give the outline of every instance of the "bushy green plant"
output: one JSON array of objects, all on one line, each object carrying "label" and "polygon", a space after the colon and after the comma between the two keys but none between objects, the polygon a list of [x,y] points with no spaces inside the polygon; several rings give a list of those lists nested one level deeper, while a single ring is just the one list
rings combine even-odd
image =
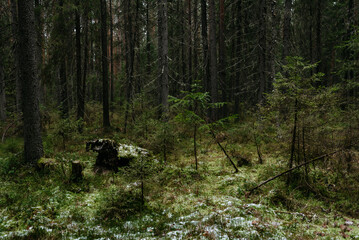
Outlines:
[{"label": "bushy green plant", "polygon": [[79,127],[83,125],[83,119],[75,120],[69,118],[65,118],[67,119],[62,119],[57,123],[54,126],[52,131],[49,135],[49,136],[47,140],[50,141],[51,145],[49,147],[52,145],[55,149],[59,149],[59,148],[63,150],[66,148],[68,142],[72,140],[76,135],[77,130],[78,131]]},{"label": "bushy green plant", "polygon": [[197,148],[197,135],[199,130],[204,127],[208,128],[206,119],[207,111],[212,108],[218,108],[224,105],[224,103],[210,103],[210,96],[208,92],[202,92],[200,84],[196,83],[191,86],[191,91],[182,91],[183,96],[182,98],[170,97],[170,102],[172,102],[172,110],[176,113],[175,120],[176,121],[183,124],[187,127],[193,128],[193,149],[195,160],[195,166],[196,170],[198,169]]},{"label": "bushy green plant", "polygon": [[148,156],[143,156],[143,155],[133,159],[128,167],[123,167],[125,168],[120,169],[120,174],[124,176],[126,180],[130,182],[131,183],[135,183],[136,186],[139,185],[141,200],[143,206],[145,202],[145,185],[148,180],[150,177],[161,169],[160,164],[158,160]]},{"label": "bushy green plant", "polygon": [[[330,146],[323,135],[323,127],[337,124],[335,117],[338,111],[338,86],[327,87],[323,87],[323,73],[315,73],[314,69],[317,65],[305,63],[301,57],[287,57],[288,64],[283,67],[283,74],[278,73],[273,84],[273,92],[267,95],[267,103],[263,105],[261,110],[262,122],[267,122],[281,130],[277,132],[276,138],[289,144],[289,154],[288,168],[291,168],[295,162],[298,164],[311,158],[323,153]],[[318,147],[318,143],[323,145]]]}]

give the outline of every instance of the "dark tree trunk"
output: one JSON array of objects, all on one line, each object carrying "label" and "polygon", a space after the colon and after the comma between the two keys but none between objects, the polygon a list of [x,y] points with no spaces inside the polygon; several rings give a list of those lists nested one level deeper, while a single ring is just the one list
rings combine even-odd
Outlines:
[{"label": "dark tree trunk", "polygon": [[262,0],[260,1],[259,10],[259,29],[260,27],[259,34],[258,62],[259,70],[259,82],[258,99],[258,103],[262,103],[263,99],[263,95],[266,89],[267,80],[266,75],[266,60],[267,44],[266,33],[267,27],[266,29],[267,15],[267,5],[266,7],[267,2],[266,0]]},{"label": "dark tree trunk", "polygon": [[194,27],[193,36],[193,74],[192,79],[193,79],[197,80],[198,76],[198,0],[195,0],[194,3],[193,14],[193,18],[194,24],[193,22]]},{"label": "dark tree trunk", "polygon": [[131,10],[132,12],[131,2],[130,0],[126,0],[124,4],[125,4],[124,9],[125,7],[125,20],[124,18],[125,24],[125,50],[126,48],[125,55],[125,68],[127,81],[126,85],[126,105],[125,116],[124,131],[126,134],[127,130],[127,126],[129,114],[129,111],[132,100],[132,96],[134,77],[133,78],[134,64],[134,47],[133,30],[132,17]]},{"label": "dark tree trunk", "polygon": [[22,103],[24,127],[24,152],[26,161],[33,164],[43,156],[43,148],[41,134],[39,103],[39,80],[37,75],[36,54],[36,34],[34,22],[35,21],[34,12],[34,6],[32,1],[23,0],[19,0],[18,3],[19,31],[19,42],[20,66],[22,89]]},{"label": "dark tree trunk", "polygon": [[168,104],[169,86],[168,79],[168,38],[167,15],[167,0],[158,0],[158,30],[159,30],[158,34],[159,56],[159,64],[160,62],[159,68],[161,99],[161,106],[162,116],[166,116],[168,112],[169,105]]},{"label": "dark tree trunk", "polygon": [[187,90],[188,91],[190,90],[190,86],[188,84],[186,85],[187,81],[187,64],[186,53],[187,47],[186,49],[186,44],[185,33],[186,35],[185,26],[185,9],[184,5],[185,1],[178,1],[178,11],[180,14],[180,34],[181,54],[181,65],[182,71],[180,77],[181,75],[182,82],[182,86],[185,86],[184,89],[181,86],[181,90]]},{"label": "dark tree trunk", "polygon": [[[309,55],[310,63],[314,63],[313,56],[313,8],[313,4],[310,0],[309,5]],[[312,70],[311,71],[312,73]]]},{"label": "dark tree trunk", "polygon": [[59,71],[60,79],[60,97],[61,105],[60,103],[61,117],[64,118],[68,118],[68,99],[67,74],[66,63],[66,59],[61,59],[60,67]]},{"label": "dark tree trunk", "polygon": [[283,29],[283,43],[282,60],[285,64],[286,62],[286,57],[289,56],[290,52],[290,48],[291,32],[291,25],[292,5],[292,0],[285,0],[284,18]]},{"label": "dark tree trunk", "polygon": [[109,1],[110,20],[110,101],[113,102],[114,102],[114,68],[113,49],[113,24],[112,5],[112,0]]},{"label": "dark tree trunk", "polygon": [[[88,45],[89,47],[88,34],[88,6],[85,2],[83,23],[84,25],[84,55],[83,68],[82,91],[81,96],[82,94],[81,102],[80,103],[83,115],[85,112],[85,108],[86,90],[87,74],[88,70],[89,52]],[[82,117],[84,120],[84,115]]]},{"label": "dark tree trunk", "polygon": [[150,0],[147,0],[146,5],[146,56],[147,60],[146,69],[147,76],[150,76],[151,72],[151,64],[152,60],[151,53],[151,48],[150,31],[150,25],[149,10],[149,6]]},{"label": "dark tree trunk", "polygon": [[[355,22],[354,15],[354,0],[350,0],[348,1],[348,5],[347,12],[348,12],[347,21],[348,28],[346,33],[345,40],[348,41],[350,40],[354,33],[354,20]],[[346,61],[350,62],[354,60],[354,56],[353,50],[352,50],[347,46],[344,50],[344,57]],[[346,69],[344,77],[346,80],[350,80],[354,78],[354,73],[352,69]],[[351,101],[350,99],[353,95],[353,90],[349,90],[348,93],[348,100]]]},{"label": "dark tree trunk", "polygon": [[189,88],[191,88],[193,78],[192,71],[193,71],[192,66],[192,13],[191,0],[187,0],[188,2],[188,44],[188,80]]},{"label": "dark tree trunk", "polygon": [[102,55],[102,85],[103,95],[102,93],[103,101],[103,126],[105,129],[110,127],[109,110],[109,87],[108,70],[107,41],[107,9],[106,0],[100,0],[101,10],[101,41],[102,49],[101,47],[102,52],[101,57]]},{"label": "dark tree trunk", "polygon": [[[222,94],[221,98],[222,97],[221,101],[223,102],[227,102],[228,101],[227,92],[227,84],[226,75],[227,77],[226,68],[227,67],[226,60],[226,56],[225,35],[225,11],[224,0],[220,0],[219,4],[220,8],[219,17],[219,75],[220,85],[223,87],[221,88]],[[224,118],[228,111],[227,106],[228,105],[224,105],[222,109],[221,110],[221,116]]]},{"label": "dark tree trunk", "polygon": [[84,104],[83,106],[84,101],[84,97],[82,89],[83,86],[82,81],[82,75],[81,77],[82,71],[81,66],[82,62],[81,57],[82,59],[81,52],[81,36],[80,15],[80,4],[79,0],[77,0],[76,3],[75,19],[76,31],[76,75],[77,105],[77,119],[84,119]]},{"label": "dark tree trunk", "polygon": [[203,82],[204,88],[206,92],[209,92],[210,74],[209,58],[208,47],[208,41],[207,22],[207,11],[206,0],[201,0],[201,33],[202,37],[203,57],[203,67],[204,71],[203,78]]},{"label": "dark tree trunk", "polygon": [[[0,51],[0,119],[1,121],[5,121],[7,116],[6,115],[6,94],[4,74],[3,57],[1,50]],[[2,33],[0,31],[0,38],[1,40],[1,35]]]},{"label": "dark tree trunk", "polygon": [[20,78],[19,61],[20,61],[18,45],[19,41],[18,24],[18,11],[17,2],[16,0],[12,0],[10,1],[11,7],[11,19],[12,29],[11,27],[13,37],[14,51],[15,60],[14,63],[15,80],[16,88],[16,108],[17,112],[21,112],[22,103],[21,102],[21,83]]},{"label": "dark tree trunk", "polygon": [[275,77],[276,72],[275,72],[276,52],[275,53],[276,45],[276,37],[278,33],[276,29],[277,24],[276,21],[276,14],[277,16],[276,9],[276,4],[277,4],[275,0],[270,0],[270,4],[271,20],[270,25],[271,31],[270,29],[271,35],[270,33],[271,38],[268,45],[268,54],[269,52],[268,66],[267,71],[268,69],[267,81],[266,88],[267,92],[273,91],[272,90],[272,88]]},{"label": "dark tree trunk", "polygon": [[[296,134],[297,130],[298,114],[298,101],[299,100],[295,99],[294,111],[294,118],[293,129],[292,138],[291,149],[291,153],[290,158],[288,163],[288,167],[290,170],[293,166],[295,155],[295,148]],[[287,184],[290,183],[291,179],[291,177],[292,176],[288,175]]]},{"label": "dark tree trunk", "polygon": [[45,88],[44,83],[42,80],[42,72],[41,74],[42,66],[42,61],[43,61],[42,57],[43,39],[43,35],[41,13],[41,1],[39,0],[35,0],[35,16],[36,34],[37,38],[36,51],[36,57],[38,73],[39,78],[40,82],[40,101],[44,103],[45,92]]},{"label": "dark tree trunk", "polygon": [[322,15],[321,17],[322,6],[321,1],[323,0],[317,0],[317,7],[316,24],[316,62],[318,62],[318,64],[316,70],[317,73],[321,71],[321,66],[322,64],[320,63],[321,59],[322,52],[321,43],[321,27]]},{"label": "dark tree trunk", "polygon": [[[217,69],[217,50],[216,29],[215,4],[214,0],[209,0],[209,39],[210,61],[210,90],[211,102],[213,103],[217,103],[218,101],[218,82],[217,78],[218,74]],[[218,116],[217,109],[213,108],[215,109],[211,109],[211,115],[210,113],[211,120],[217,120]]]},{"label": "dark tree trunk", "polygon": [[61,38],[60,41],[60,47],[56,50],[59,52],[60,70],[59,68],[60,74],[59,72],[60,78],[60,104],[61,114],[62,118],[68,118],[69,105],[68,102],[68,89],[67,76],[66,57],[66,53],[63,49],[67,48],[66,47],[65,41],[65,37],[67,34],[65,24],[65,19],[63,11],[63,0],[60,0],[59,3],[60,11],[58,20],[59,24],[58,25]]},{"label": "dark tree trunk", "polygon": [[[243,47],[242,49],[243,41],[243,35],[242,37],[243,31],[243,19],[242,4],[242,0],[238,0],[237,5],[237,9],[236,28],[237,34],[236,51],[238,60],[237,61],[237,66],[234,89],[235,89],[234,94],[234,100],[235,104],[234,106],[235,110],[235,114],[239,114],[240,112],[240,95],[241,97],[240,91],[241,87],[240,82],[244,82],[245,74],[242,74],[242,69],[241,58],[240,58],[243,53]],[[242,77],[244,79],[241,81]]]}]

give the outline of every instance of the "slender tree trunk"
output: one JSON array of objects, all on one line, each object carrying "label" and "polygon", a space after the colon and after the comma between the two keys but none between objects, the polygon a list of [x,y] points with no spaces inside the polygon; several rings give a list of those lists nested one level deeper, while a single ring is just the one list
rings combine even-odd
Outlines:
[{"label": "slender tree trunk", "polygon": [[112,0],[109,0],[110,19],[110,101],[113,102],[114,102],[114,67],[113,50],[113,24],[112,5]]},{"label": "slender tree trunk", "polygon": [[147,76],[150,76],[151,72],[151,64],[152,60],[151,53],[151,48],[150,31],[151,31],[150,29],[151,25],[150,27],[149,7],[149,4],[151,0],[147,0],[146,5],[146,56],[147,60],[146,69]]},{"label": "slender tree trunk", "polygon": [[210,76],[210,72],[209,55],[208,50],[209,52],[208,44],[207,15],[207,11],[206,0],[201,0],[201,33],[202,37],[203,57],[203,69],[205,70],[203,76],[203,82],[204,88],[206,92],[209,92]]},{"label": "slender tree trunk", "polygon": [[124,130],[125,134],[127,132],[127,128],[129,113],[129,111],[132,99],[133,83],[134,58],[134,47],[133,30],[132,17],[131,10],[132,12],[131,2],[130,0],[126,0],[124,8],[125,8],[125,46],[126,50],[125,57],[125,63],[127,83],[126,90],[126,104],[125,117]]},{"label": "slender tree trunk", "polygon": [[15,0],[10,0],[11,8],[11,23],[12,27],[11,28],[13,37],[14,53],[15,58],[14,65],[15,78],[16,90],[16,108],[17,112],[21,112],[22,103],[21,102],[21,83],[20,78],[19,61],[20,61],[18,45],[19,41],[18,24],[18,12],[17,1]]},{"label": "slender tree trunk", "polygon": [[[294,109],[295,107],[294,117],[294,121],[292,137],[291,149],[291,153],[290,158],[288,165],[288,169],[290,169],[294,166],[293,165],[295,154],[295,148],[296,134],[297,130],[298,108],[298,101],[299,100],[295,99],[295,104]],[[290,179],[290,175],[288,175],[287,183],[290,183],[291,177]]]},{"label": "slender tree trunk", "polygon": [[24,152],[26,161],[33,164],[43,156],[43,149],[41,133],[39,102],[39,80],[37,75],[36,54],[36,35],[34,21],[35,23],[34,10],[34,5],[32,1],[22,0],[18,0],[19,33],[19,54],[21,55],[19,68],[21,72],[22,94],[23,99],[22,103],[24,127]]},{"label": "slender tree trunk", "polygon": [[107,9],[106,0],[100,0],[101,6],[101,34],[102,56],[102,73],[103,103],[103,126],[105,129],[110,127],[109,110],[109,97],[108,70],[107,41]]},{"label": "slender tree trunk", "polygon": [[187,78],[187,65],[186,52],[187,50],[185,34],[186,34],[185,27],[185,5],[184,7],[185,1],[178,1],[178,12],[182,12],[180,14],[180,20],[181,24],[180,29],[181,33],[180,34],[181,54],[181,63],[182,71],[181,73],[182,85],[185,88],[180,90],[185,90],[189,91],[190,90],[190,86],[188,85]]},{"label": "slender tree trunk", "polygon": [[85,2],[83,23],[84,25],[84,54],[83,69],[82,82],[82,86],[81,90],[82,90],[81,94],[82,96],[80,100],[82,101],[79,103],[82,110],[82,119],[84,119],[85,115],[85,109],[86,89],[87,75],[88,69],[89,51],[88,47],[89,43],[88,38],[88,6]]},{"label": "slender tree trunk", "polygon": [[193,24],[194,28],[193,35],[193,74],[192,79],[193,79],[197,80],[198,76],[198,0],[195,0],[194,2],[193,15]]},{"label": "slender tree trunk", "polygon": [[[346,42],[350,40],[354,33],[354,20],[355,22],[354,13],[354,0],[349,0],[348,2],[348,6],[347,10],[348,14],[347,18],[347,23],[348,27],[347,32],[345,38]],[[346,61],[350,62],[354,60],[354,55],[353,50],[352,50],[348,47],[346,47],[344,51],[344,57]],[[351,69],[347,69],[344,74],[344,79],[348,80],[352,80],[354,77],[354,71]],[[347,92],[348,101],[351,102],[352,100],[352,96],[354,95],[354,91],[355,90],[351,89]]]},{"label": "slender tree trunk", "polygon": [[285,0],[284,18],[283,29],[283,43],[282,60],[285,64],[286,62],[286,57],[289,56],[290,52],[290,48],[291,32],[291,25],[292,5],[292,0]]},{"label": "slender tree trunk", "polygon": [[[6,94],[4,74],[4,66],[2,54],[0,49],[0,119],[1,121],[5,121],[7,117],[6,114]],[[1,38],[2,33],[0,31],[0,40]]]},{"label": "slender tree trunk", "polygon": [[60,102],[61,117],[64,118],[68,118],[68,110],[69,106],[68,101],[68,92],[67,81],[67,77],[66,60],[64,59],[59,60],[61,61],[59,70],[60,80]]},{"label": "slender tree trunk", "polygon": [[167,115],[169,106],[168,103],[169,86],[168,79],[168,38],[167,15],[167,0],[159,0],[158,3],[158,31],[159,29],[158,36],[159,53],[160,61],[159,70],[161,94],[161,106],[162,116]]},{"label": "slender tree trunk", "polygon": [[[309,53],[310,63],[314,63],[313,56],[313,8],[312,4],[313,5],[312,1],[309,1]],[[312,68],[311,70],[311,76],[312,74]]]},{"label": "slender tree trunk", "polygon": [[318,62],[318,64],[316,70],[317,73],[321,71],[321,66],[322,64],[320,63],[321,59],[322,52],[321,39],[321,27],[322,15],[321,17],[322,6],[321,1],[323,0],[317,0],[317,7],[316,24],[316,62]]},{"label": "slender tree trunk", "polygon": [[[210,56],[210,90],[211,102],[213,103],[217,103],[218,101],[218,82],[217,78],[218,74],[217,67],[217,50],[216,29],[215,4],[214,0],[209,0],[209,38],[210,44],[209,42]],[[213,121],[218,119],[218,113],[217,109],[211,109],[211,120]]]},{"label": "slender tree trunk", "polygon": [[193,78],[192,71],[193,71],[192,66],[192,43],[192,13],[191,0],[187,0],[188,2],[188,80],[189,88],[191,88]]},{"label": "slender tree trunk", "polygon": [[236,29],[237,33],[236,46],[236,57],[238,58],[237,63],[236,74],[235,79],[234,90],[235,88],[234,95],[234,102],[235,114],[239,114],[240,112],[240,96],[241,96],[240,92],[239,92],[241,88],[240,83],[245,81],[241,81],[241,78],[244,78],[245,76],[242,72],[241,56],[243,53],[243,35],[242,37],[243,31],[243,19],[242,4],[242,0],[238,0],[237,4],[237,8]]},{"label": "slender tree trunk", "polygon": [[[226,69],[227,67],[226,60],[226,56],[225,35],[225,11],[224,0],[220,0],[219,5],[220,10],[219,13],[219,75],[220,85],[222,86],[221,91],[222,91],[221,100],[223,102],[227,102],[228,100],[227,93],[228,95],[227,88],[227,78],[226,80],[227,74]],[[221,109],[221,117],[225,117],[225,116],[228,112],[227,105],[224,105]]]},{"label": "slender tree trunk", "polygon": [[43,60],[42,58],[43,38],[42,20],[41,17],[41,1],[39,0],[35,0],[35,17],[36,33],[37,37],[36,52],[36,57],[38,73],[39,78],[40,82],[40,102],[44,102],[45,98],[45,88],[44,83],[42,79],[42,64]]},{"label": "slender tree trunk", "polygon": [[79,0],[77,0],[76,3],[75,19],[76,31],[76,75],[77,105],[77,119],[83,119],[84,117],[84,111],[83,104],[84,100],[83,99],[84,97],[82,89],[83,86],[82,81],[82,75],[81,77],[82,71],[81,66],[82,62],[81,57],[82,59],[81,52],[81,36],[80,15],[80,4]]},{"label": "slender tree trunk", "polygon": [[268,75],[266,88],[267,92],[271,92],[276,72],[275,72],[276,52],[275,53],[276,45],[276,35],[277,37],[278,33],[276,30],[277,23],[276,22],[276,1],[274,0],[270,0],[271,21],[270,24],[271,31],[270,38],[271,38],[268,47],[269,58],[268,63]]},{"label": "slender tree trunk", "polygon": [[267,1],[265,0],[260,0],[260,4],[259,9],[260,7],[259,16],[259,24],[260,28],[259,35],[259,51],[258,55],[259,77],[259,81],[258,102],[262,103],[265,90],[266,90],[267,79],[266,72],[266,66],[267,44],[266,34],[267,36],[266,30],[267,32],[266,22],[267,24]]},{"label": "slender tree trunk", "polygon": [[198,170],[198,165],[197,150],[197,141],[196,143],[197,139],[197,126],[195,123],[194,128],[194,134],[193,138],[194,144],[194,148],[195,164],[195,169]]},{"label": "slender tree trunk", "polygon": [[60,46],[57,50],[59,53],[59,58],[60,64],[59,68],[60,74],[59,72],[60,78],[60,102],[61,117],[64,118],[68,118],[69,105],[68,102],[68,87],[67,78],[66,57],[66,52],[62,50],[66,48],[65,43],[65,37],[67,34],[65,26],[65,19],[63,11],[63,0],[59,0],[59,12],[60,10],[58,22],[59,20],[59,30],[61,33]]}]

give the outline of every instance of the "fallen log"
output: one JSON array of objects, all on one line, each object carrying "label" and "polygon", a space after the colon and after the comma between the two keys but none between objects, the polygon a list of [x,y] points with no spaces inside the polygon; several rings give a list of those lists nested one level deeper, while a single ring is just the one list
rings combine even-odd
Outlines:
[{"label": "fallen log", "polygon": [[339,150],[319,156],[301,164],[291,168],[285,171],[260,183],[260,184],[250,190],[246,195],[247,196],[249,196],[253,191],[270,182],[281,176],[285,175],[290,172],[301,167],[311,163],[322,159],[328,156],[330,156],[336,153],[343,151],[344,150]]}]

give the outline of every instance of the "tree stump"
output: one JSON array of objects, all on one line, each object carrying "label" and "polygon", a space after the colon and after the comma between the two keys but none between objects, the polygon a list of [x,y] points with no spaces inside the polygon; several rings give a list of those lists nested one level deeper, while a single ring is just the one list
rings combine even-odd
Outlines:
[{"label": "tree stump", "polygon": [[79,162],[81,161],[72,161],[72,165],[71,180],[73,182],[79,182],[83,179],[83,175],[82,170],[83,172],[83,167],[81,163]]}]

